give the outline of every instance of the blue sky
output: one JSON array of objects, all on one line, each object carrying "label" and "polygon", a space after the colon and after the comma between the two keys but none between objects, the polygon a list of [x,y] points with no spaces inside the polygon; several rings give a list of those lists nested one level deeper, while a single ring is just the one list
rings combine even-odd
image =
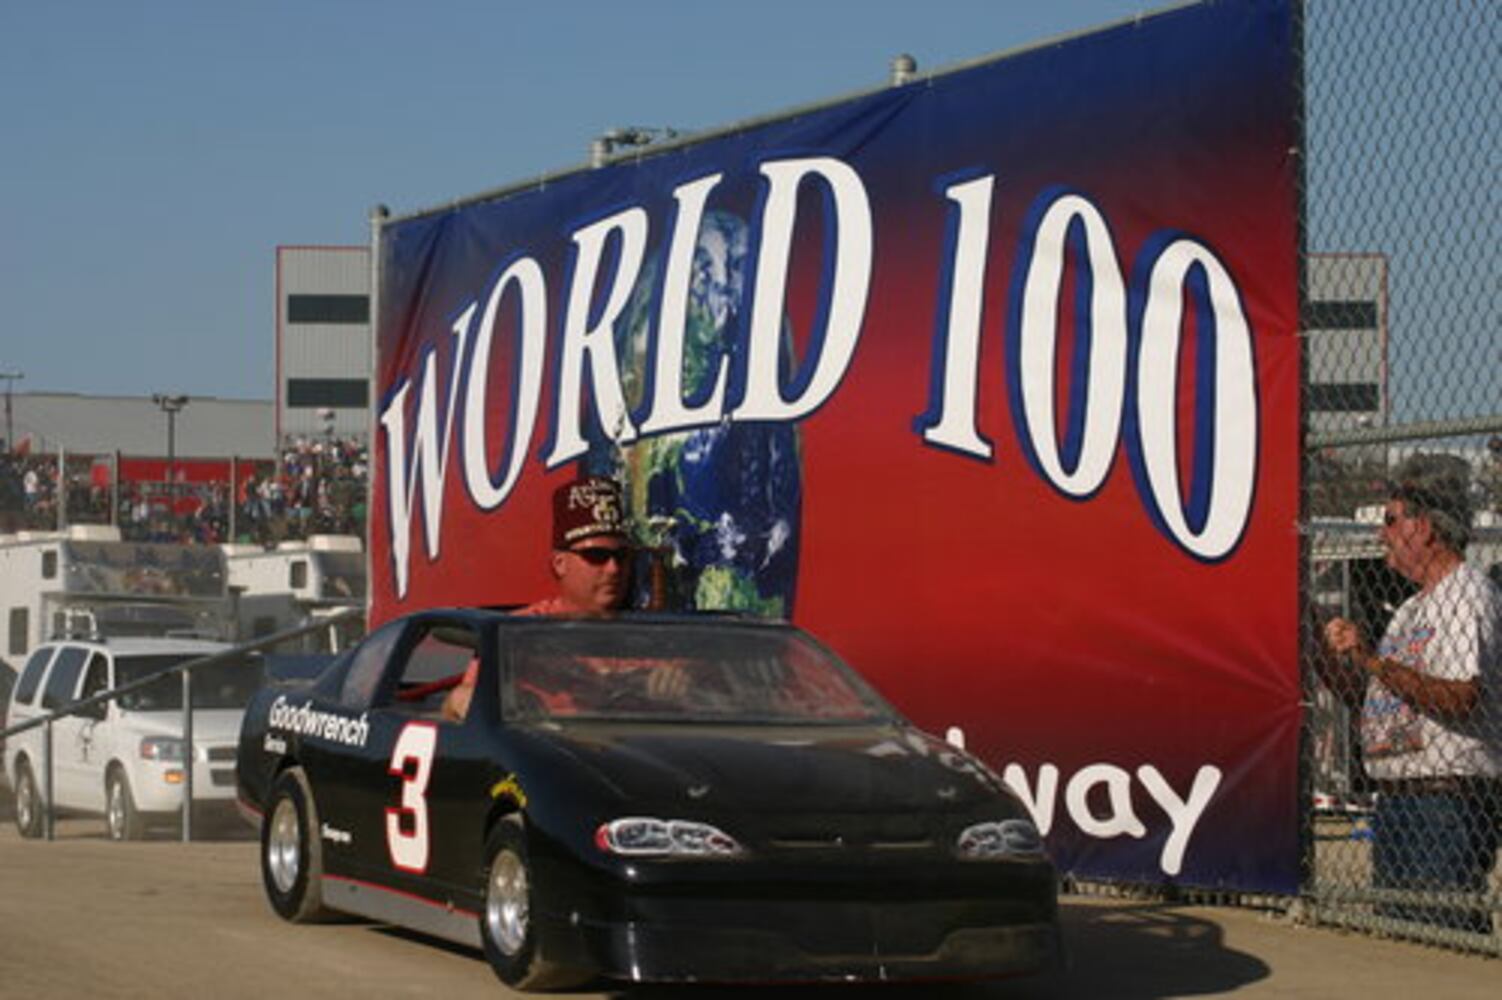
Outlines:
[{"label": "blue sky", "polygon": [[700,2],[573,2],[282,0],[236,4],[183,0],[5,4],[0,12],[0,367],[25,373],[16,390],[138,395],[160,391],[264,400],[273,394],[274,250],[280,244],[364,244],[370,207],[382,202],[401,213],[583,162],[591,139],[611,127],[637,125],[707,128],[882,84],[894,54],[910,52],[925,71],[1167,6],[1122,0],[928,0]]}]

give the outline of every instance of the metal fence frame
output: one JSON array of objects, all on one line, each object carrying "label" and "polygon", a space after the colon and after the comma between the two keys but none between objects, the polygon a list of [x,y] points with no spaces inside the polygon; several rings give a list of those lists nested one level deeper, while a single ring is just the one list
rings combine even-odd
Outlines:
[{"label": "metal fence frame", "polygon": [[346,608],[311,623],[278,632],[257,640],[234,645],[224,650],[177,664],[131,682],[71,703],[22,723],[0,730],[0,743],[13,736],[38,728],[44,729],[43,746],[44,840],[54,840],[54,823],[52,725],[58,719],[75,715],[176,674],[181,676],[183,696],[183,739],[187,764],[184,769],[181,839],[186,842],[192,841],[193,767],[193,734],[192,673],[196,669],[224,662],[249,653],[267,650],[290,640],[335,627],[348,620],[364,614],[362,609]]}]

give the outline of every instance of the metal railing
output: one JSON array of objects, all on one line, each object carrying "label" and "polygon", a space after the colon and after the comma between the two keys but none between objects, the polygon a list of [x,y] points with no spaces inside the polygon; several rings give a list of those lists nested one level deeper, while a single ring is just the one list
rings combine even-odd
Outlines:
[{"label": "metal railing", "polygon": [[110,689],[70,703],[0,731],[0,744],[17,735],[39,728],[43,729],[42,748],[44,840],[52,841],[55,835],[53,724],[61,718],[84,714],[122,696],[147,687],[175,674],[181,675],[183,712],[182,733],[185,760],[183,790],[181,840],[192,841],[193,776],[195,756],[193,734],[192,674],[195,670],[231,661],[249,654],[264,651],[309,634],[336,628],[342,623],[363,615],[363,609],[349,608],[335,612],[314,622],[277,632],[250,642],[240,643],[209,655],[191,659]]}]

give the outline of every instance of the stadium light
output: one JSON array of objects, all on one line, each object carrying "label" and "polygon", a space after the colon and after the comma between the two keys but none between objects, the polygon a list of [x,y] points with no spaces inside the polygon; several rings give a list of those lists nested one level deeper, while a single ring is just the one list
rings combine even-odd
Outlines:
[{"label": "stadium light", "polygon": [[177,524],[176,519],[176,501],[177,495],[175,471],[175,417],[189,403],[189,395],[172,395],[157,393],[152,396],[153,402],[166,414],[168,422],[168,433],[167,444],[169,521],[175,533]]},{"label": "stadium light", "polygon": [[603,167],[611,155],[620,149],[645,146],[674,139],[680,135],[679,131],[670,127],[648,126],[634,126],[611,129],[592,141],[590,149],[590,165],[595,168]]},{"label": "stadium light", "polygon": [[17,370],[0,370],[0,378],[6,381],[5,406],[6,430],[6,454],[14,454],[15,448],[12,413],[12,391],[13,383],[24,378],[24,373]]}]

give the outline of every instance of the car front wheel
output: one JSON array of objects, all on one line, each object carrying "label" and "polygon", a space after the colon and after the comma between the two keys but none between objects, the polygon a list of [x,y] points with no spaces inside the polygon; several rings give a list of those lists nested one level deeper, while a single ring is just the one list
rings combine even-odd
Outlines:
[{"label": "car front wheel", "polygon": [[18,829],[22,837],[32,839],[41,837],[44,831],[43,805],[29,765],[23,761],[17,768],[15,795],[15,818]]},{"label": "car front wheel", "polygon": [[117,769],[111,772],[106,784],[106,821],[108,837],[113,840],[140,840],[144,834],[144,821],[136,807],[128,779]]},{"label": "car front wheel", "polygon": [[482,943],[485,955],[499,979],[510,987],[521,989],[557,989],[578,985],[593,979],[593,972],[548,962],[540,953],[533,907],[535,890],[523,826],[519,819],[509,818],[496,824],[486,841],[486,877],[484,907],[479,919]]},{"label": "car front wheel", "polygon": [[328,916],[321,897],[322,867],[321,844],[316,834],[318,827],[317,812],[311,789],[302,768],[295,767],[282,772],[274,783],[261,830],[261,855],[263,882],[270,906],[283,918],[294,923],[312,922]]}]

